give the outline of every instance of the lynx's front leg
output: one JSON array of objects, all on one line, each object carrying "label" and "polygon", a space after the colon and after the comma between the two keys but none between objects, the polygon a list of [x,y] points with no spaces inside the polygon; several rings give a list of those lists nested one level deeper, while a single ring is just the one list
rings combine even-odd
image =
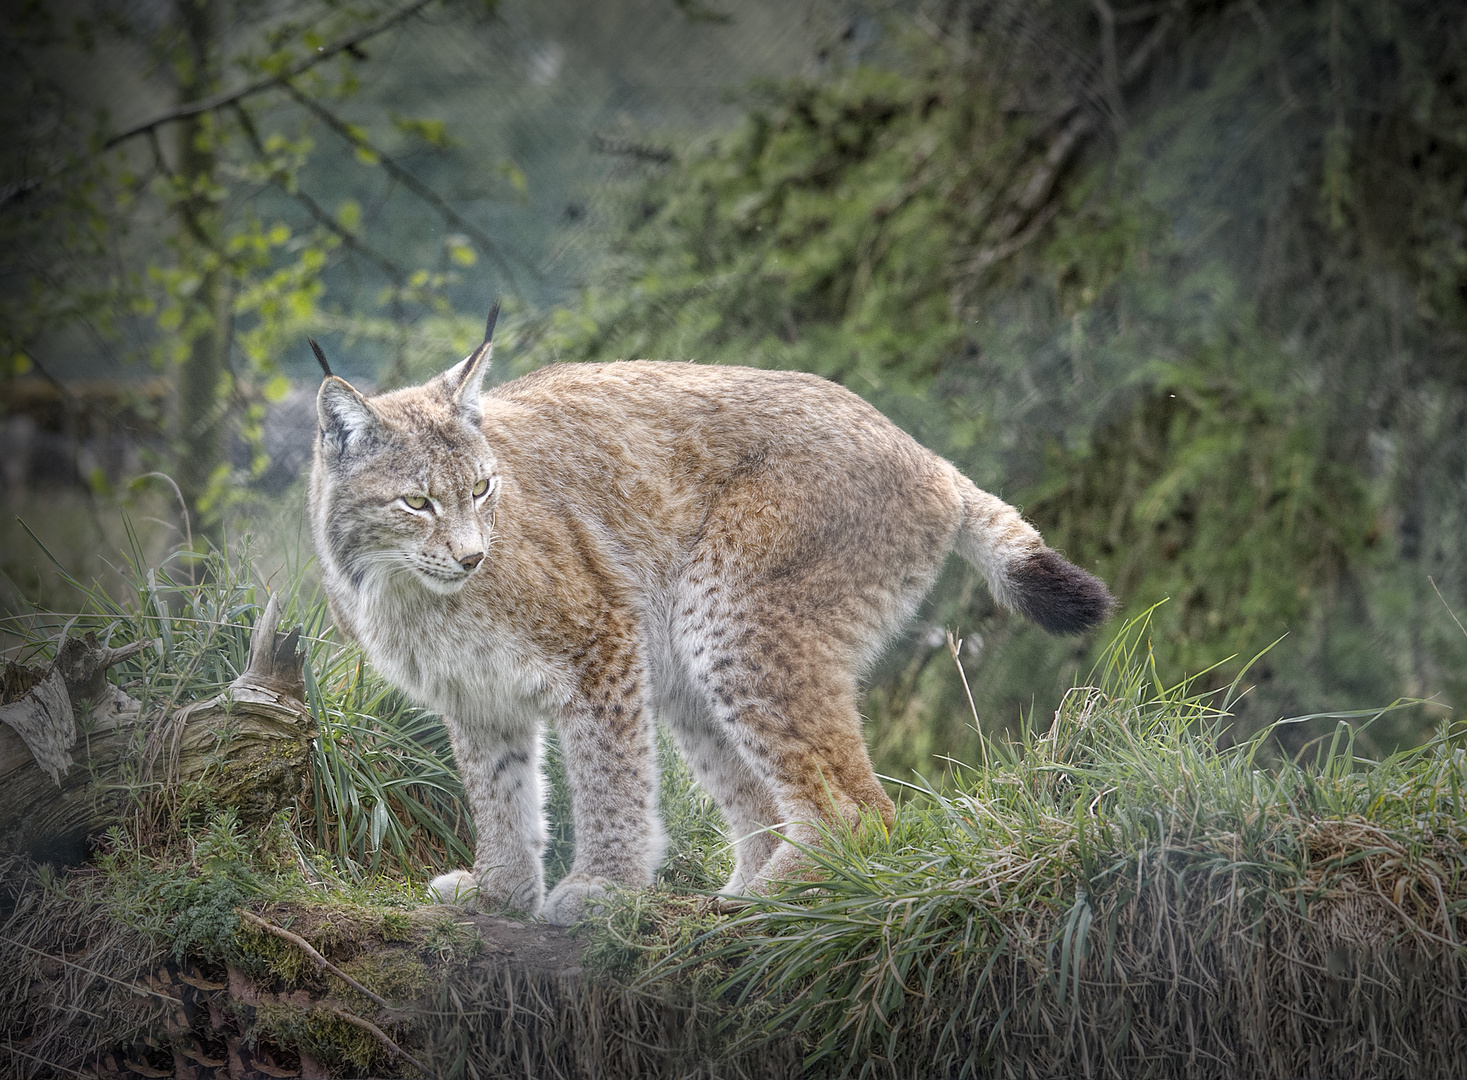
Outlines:
[{"label": "lynx's front leg", "polygon": [[477,841],[473,872],[457,871],[434,879],[429,887],[443,903],[467,903],[483,911],[508,910],[536,915],[544,900],[543,857],[545,838],[538,724],[529,723],[509,734],[487,725],[445,719],[476,827]]},{"label": "lynx's front leg", "polygon": [[551,924],[568,925],[590,914],[609,886],[643,887],[650,885],[666,844],[656,806],[657,767],[652,726],[646,705],[643,670],[631,642],[607,641],[608,633],[595,649],[582,679],[582,692],[562,710],[558,730],[571,795],[576,853],[571,871],[553,888],[542,914]]}]

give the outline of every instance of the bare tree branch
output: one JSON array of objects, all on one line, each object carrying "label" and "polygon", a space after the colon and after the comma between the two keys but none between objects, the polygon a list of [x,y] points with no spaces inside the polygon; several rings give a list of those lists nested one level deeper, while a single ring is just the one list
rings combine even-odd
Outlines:
[{"label": "bare tree branch", "polygon": [[264,91],[286,83],[328,59],[342,52],[352,52],[362,43],[410,18],[434,0],[413,0],[413,2],[331,45],[321,47],[317,53],[276,74],[259,79],[243,87],[217,93],[192,103],[186,103],[133,126],[109,138],[103,145],[103,150],[108,150],[131,138],[165,124],[222,108]]},{"label": "bare tree branch", "polygon": [[[198,244],[214,253],[227,265],[234,262],[227,253],[220,249],[215,239],[209,236],[188,202],[181,199],[176,205],[180,216],[188,232]],[[146,131],[157,171],[176,188],[178,178],[166,162],[156,129]]]},{"label": "bare tree branch", "polygon": [[1263,50],[1270,64],[1274,68],[1279,85],[1281,96],[1290,110],[1299,109],[1300,102],[1289,80],[1285,59],[1280,51],[1271,26],[1257,0],[1247,0],[1243,7],[1252,19],[1259,34]]},{"label": "bare tree branch", "polygon": [[[987,232],[995,239],[964,264],[962,272],[970,274],[980,273],[995,262],[1007,256],[1033,237],[1020,231],[1030,217],[1044,205],[1059,174],[1083,140],[1095,127],[1094,115],[1076,107],[1068,121],[1054,137],[1041,160],[994,227]],[[1025,237],[1017,246],[1010,243],[1019,235]]]},{"label": "bare tree branch", "polygon": [[1148,35],[1127,58],[1121,69],[1121,83],[1123,87],[1130,84],[1141,74],[1175,22],[1174,11],[1168,11],[1159,17]]},{"label": "bare tree branch", "polygon": [[1051,202],[1041,209],[1024,229],[1009,236],[1001,242],[983,248],[962,266],[962,272],[968,275],[978,275],[994,264],[1014,254],[1036,238],[1061,207],[1059,202]]},{"label": "bare tree branch", "polygon": [[295,945],[319,969],[335,976],[385,1009],[391,1011],[394,1007],[389,1001],[368,988],[328,960],[306,940],[293,932],[277,926],[248,909],[240,908],[236,912],[246,922],[260,930]]},{"label": "bare tree branch", "polygon": [[1124,126],[1124,114],[1121,93],[1121,81],[1116,42],[1116,15],[1108,0],[1091,0],[1100,21],[1102,53],[1103,96],[1113,129],[1119,133]]},{"label": "bare tree branch", "polygon": [[[344,246],[375,264],[396,284],[400,285],[407,277],[406,272],[388,257],[363,241],[306,192],[289,186],[278,170],[271,169],[271,180],[280,189],[301,204],[315,221],[339,238]],[[241,102],[233,102],[231,106],[249,143],[262,164],[269,165],[269,156],[251,118]]]},{"label": "bare tree branch", "polygon": [[1148,19],[1159,15],[1176,6],[1173,0],[1163,0],[1163,2],[1144,4],[1134,8],[1115,12],[1116,25],[1121,26]]},{"label": "bare tree branch", "polygon": [[[1057,212],[1058,205],[1048,201],[1059,175],[1096,127],[1096,118],[1077,97],[1059,114],[1065,123],[1052,138],[1044,154],[993,226],[982,231],[991,239],[956,269],[960,276],[972,279],[1033,241]],[[1101,99],[1117,131],[1123,123],[1123,89],[1143,73],[1173,25],[1175,2],[1168,8],[1143,9],[1147,16],[1162,10],[1148,34],[1123,61],[1118,55],[1115,39],[1116,23],[1136,19],[1131,13],[1119,17],[1107,0],[1092,0],[1101,23],[1103,63],[1101,71],[1102,93],[1084,95]]]},{"label": "bare tree branch", "polygon": [[[451,225],[469,236],[496,265],[509,281],[512,291],[519,293],[518,284],[512,269],[496,243],[481,229],[466,219],[435,191],[411,174],[393,159],[384,153],[358,130],[288,81],[280,85],[300,105],[317,116],[342,138],[372,156],[389,176],[431,207]],[[540,276],[534,268],[520,260],[533,276]]]},{"label": "bare tree branch", "polygon": [[660,164],[665,164],[673,160],[674,156],[672,149],[594,133],[591,138],[592,148],[597,152],[606,154],[627,156]]},{"label": "bare tree branch", "polygon": [[[254,95],[281,85],[342,52],[354,53],[363,42],[397,25],[419,12],[434,0],[414,0],[410,4],[328,46],[323,46],[313,55],[278,73],[258,79],[244,86],[180,105],[107,138],[102,145],[102,150],[107,151],[137,136],[152,133],[160,126],[225,107]],[[0,207],[17,196],[26,194],[58,175],[69,170],[75,163],[62,161],[55,163],[38,175],[9,185],[0,190]]]},{"label": "bare tree branch", "polygon": [[[236,910],[241,919],[258,929],[295,945],[319,969],[330,973],[389,1012],[395,1011],[391,1003],[353,978],[328,960],[307,941],[295,933],[275,925],[245,908],[241,908]],[[364,1018],[324,1002],[316,1002],[313,1008],[366,1031],[387,1049],[430,1077],[437,1075],[425,1065],[397,1044],[377,1026]]]},{"label": "bare tree branch", "polygon": [[368,1033],[390,1052],[404,1060],[428,1077],[436,1079],[436,1075],[428,1067],[410,1054],[390,1038],[381,1028],[362,1017],[319,1001],[313,1006],[313,1010],[324,1013]]}]

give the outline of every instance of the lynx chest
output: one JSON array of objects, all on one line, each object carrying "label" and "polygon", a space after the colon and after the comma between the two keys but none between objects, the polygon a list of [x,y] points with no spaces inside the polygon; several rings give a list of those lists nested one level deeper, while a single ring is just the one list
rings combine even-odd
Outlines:
[{"label": "lynx chest", "polygon": [[541,716],[562,704],[564,677],[529,647],[512,628],[497,621],[471,615],[464,607],[434,596],[404,596],[385,591],[364,591],[353,622],[369,659],[384,676],[420,704],[459,721],[517,726],[531,713]]}]

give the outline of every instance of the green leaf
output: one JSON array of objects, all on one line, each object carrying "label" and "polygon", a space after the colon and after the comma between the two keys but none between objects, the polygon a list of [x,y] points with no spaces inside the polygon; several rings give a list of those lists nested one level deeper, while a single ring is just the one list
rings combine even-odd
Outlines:
[{"label": "green leaf", "polygon": [[273,403],[282,400],[288,393],[290,389],[290,381],[283,375],[278,375],[266,382],[261,391],[266,400]]},{"label": "green leaf", "polygon": [[406,135],[417,138],[436,148],[446,149],[458,144],[456,140],[452,139],[448,134],[445,121],[439,119],[406,117],[392,112],[389,117],[394,126]]},{"label": "green leaf", "polygon": [[360,203],[355,198],[346,198],[339,203],[336,209],[336,217],[340,224],[349,231],[355,232],[360,226],[362,211]]},{"label": "green leaf", "polygon": [[527,196],[528,190],[527,178],[522,170],[512,161],[507,160],[500,163],[499,169],[502,174],[521,197]]},{"label": "green leaf", "polygon": [[469,243],[468,238],[458,234],[451,234],[444,240],[450,258],[455,264],[465,267],[473,266],[478,260],[477,253]]}]

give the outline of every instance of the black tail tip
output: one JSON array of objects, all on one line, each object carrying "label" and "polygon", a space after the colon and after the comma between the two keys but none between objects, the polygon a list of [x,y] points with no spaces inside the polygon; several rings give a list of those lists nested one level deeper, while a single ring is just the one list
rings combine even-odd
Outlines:
[{"label": "black tail tip", "polygon": [[1116,602],[1104,582],[1087,571],[1069,562],[1051,549],[1045,549],[1013,565],[1007,574],[1016,609],[1052,634],[1069,635],[1082,633],[1104,623],[1114,611]]}]

